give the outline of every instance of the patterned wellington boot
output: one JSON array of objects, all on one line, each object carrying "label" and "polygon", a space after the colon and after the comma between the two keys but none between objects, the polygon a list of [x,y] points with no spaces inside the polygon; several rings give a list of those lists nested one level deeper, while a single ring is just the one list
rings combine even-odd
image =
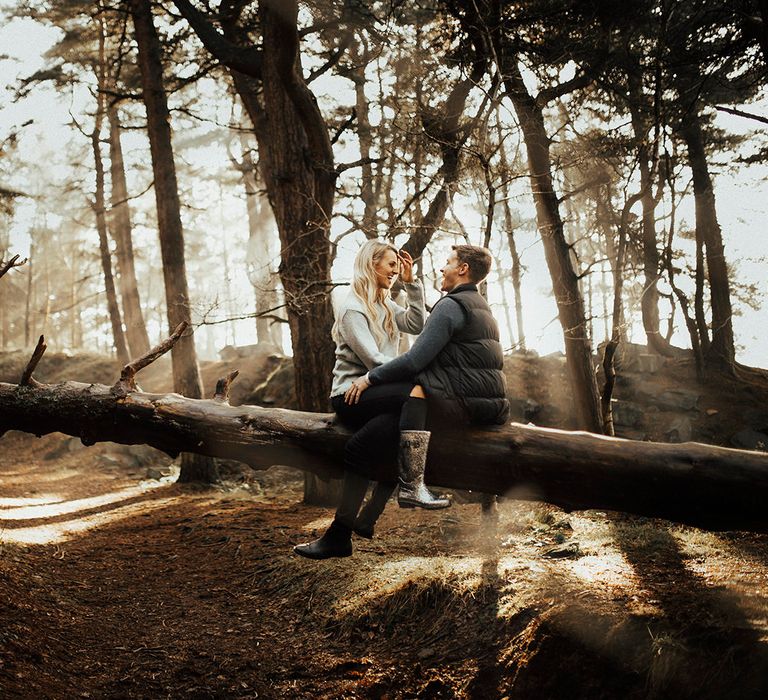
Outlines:
[{"label": "patterned wellington boot", "polygon": [[401,434],[398,457],[399,479],[399,485],[398,502],[401,507],[418,507],[426,509],[440,509],[449,507],[451,503],[449,499],[435,497],[427,488],[424,483],[424,476],[429,442],[431,433],[427,431],[403,430]]}]

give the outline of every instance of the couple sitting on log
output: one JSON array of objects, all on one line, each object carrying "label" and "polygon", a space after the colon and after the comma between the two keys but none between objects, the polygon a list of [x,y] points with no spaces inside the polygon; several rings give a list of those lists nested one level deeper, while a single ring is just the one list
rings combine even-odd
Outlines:
[{"label": "couple sitting on log", "polygon": [[[424,474],[431,432],[427,429],[454,429],[473,424],[503,424],[510,413],[502,370],[503,358],[497,323],[477,286],[488,274],[492,259],[488,249],[467,245],[454,246],[441,272],[443,297],[435,304],[425,324],[424,288],[413,276],[411,255],[389,244],[371,239],[362,246],[355,258],[351,292],[338,310],[333,335],[337,347],[330,403],[341,421],[356,431],[345,446],[343,493],[333,522],[320,539],[294,547],[296,554],[315,559],[350,556],[352,552],[351,533],[372,539],[374,527],[395,488],[395,483],[376,482],[369,501],[360,509],[375,468],[397,448],[399,506],[435,509],[451,506],[449,499],[435,497],[424,485]],[[407,309],[392,301],[390,291],[398,275],[407,295]],[[398,357],[399,331],[419,335],[410,350]]]}]

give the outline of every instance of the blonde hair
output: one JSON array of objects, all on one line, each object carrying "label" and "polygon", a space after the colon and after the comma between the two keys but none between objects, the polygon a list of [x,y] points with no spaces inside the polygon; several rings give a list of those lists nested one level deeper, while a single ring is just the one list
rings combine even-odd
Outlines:
[{"label": "blonde hair", "polygon": [[[387,338],[394,339],[397,333],[393,312],[386,301],[390,296],[390,290],[379,287],[375,267],[387,251],[398,252],[394,245],[376,240],[369,240],[361,246],[354,260],[353,275],[351,286],[352,291],[361,302],[365,310],[373,336],[379,345]],[[333,337],[337,338],[338,319],[333,327]]]}]

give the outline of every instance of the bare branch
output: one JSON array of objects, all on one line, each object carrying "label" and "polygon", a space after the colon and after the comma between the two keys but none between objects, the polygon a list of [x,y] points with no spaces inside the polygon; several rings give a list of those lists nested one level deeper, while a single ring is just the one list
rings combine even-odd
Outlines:
[{"label": "bare branch", "polygon": [[339,43],[338,47],[331,55],[324,65],[315,70],[310,73],[305,82],[309,84],[335,66],[346,52],[352,42],[353,34],[351,31],[347,31]]},{"label": "bare branch", "polygon": [[564,194],[557,200],[561,203],[585,191],[601,185],[607,184],[610,182],[610,178],[607,172],[603,172],[594,178],[584,183],[575,189]]},{"label": "bare branch", "polygon": [[357,117],[356,109],[353,107],[349,118],[342,123],[334,135],[331,139],[331,145],[334,145],[339,139],[344,132],[353,124]]},{"label": "bare branch", "polygon": [[748,112],[733,108],[726,107],[721,105],[716,105],[715,108],[720,111],[739,116],[760,122],[768,124],[768,117],[765,117]]},{"label": "bare branch", "polygon": [[581,73],[573,78],[562,83],[543,89],[536,95],[535,100],[536,104],[540,106],[544,106],[553,100],[570,93],[582,87],[586,87],[592,80],[591,76],[587,73]]},{"label": "bare branch", "polygon": [[231,384],[239,374],[239,370],[235,370],[224,377],[218,379],[213,399],[221,403],[229,404],[229,393]]},{"label": "bare branch", "polygon": [[246,48],[238,46],[226,40],[215,28],[206,15],[195,8],[189,0],[173,0],[174,4],[182,15],[188,22],[206,48],[224,65],[241,73],[257,79],[261,79],[262,55],[261,47],[250,46]]},{"label": "bare branch", "polygon": [[342,164],[337,165],[335,169],[337,173],[341,173],[345,171],[353,168],[360,167],[365,164],[376,163],[382,162],[385,158],[378,158],[368,157],[366,158],[362,158],[356,161],[350,163]]},{"label": "bare branch", "polygon": [[34,351],[20,379],[19,386],[24,387],[35,387],[39,384],[31,377],[34,371],[47,348],[43,335],[41,335]]},{"label": "bare branch", "polygon": [[135,381],[135,376],[139,371],[153,362],[171,349],[178,341],[189,326],[188,322],[182,321],[177,327],[169,338],[157,345],[144,355],[123,367],[120,378],[112,388],[113,393],[120,395],[124,395],[137,389]]},{"label": "bare branch", "polygon": [[4,276],[10,269],[24,265],[27,261],[26,258],[20,261],[19,260],[20,255],[16,254],[6,263],[0,262],[0,278]]}]

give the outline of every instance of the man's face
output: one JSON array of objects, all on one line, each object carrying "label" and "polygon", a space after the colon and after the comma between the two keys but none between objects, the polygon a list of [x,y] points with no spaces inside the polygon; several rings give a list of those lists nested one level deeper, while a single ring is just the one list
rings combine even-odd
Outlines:
[{"label": "man's face", "polygon": [[450,253],[445,266],[441,269],[442,276],[441,287],[441,291],[447,292],[450,291],[460,284],[468,282],[468,267],[465,263],[461,263],[458,258],[455,250]]}]

